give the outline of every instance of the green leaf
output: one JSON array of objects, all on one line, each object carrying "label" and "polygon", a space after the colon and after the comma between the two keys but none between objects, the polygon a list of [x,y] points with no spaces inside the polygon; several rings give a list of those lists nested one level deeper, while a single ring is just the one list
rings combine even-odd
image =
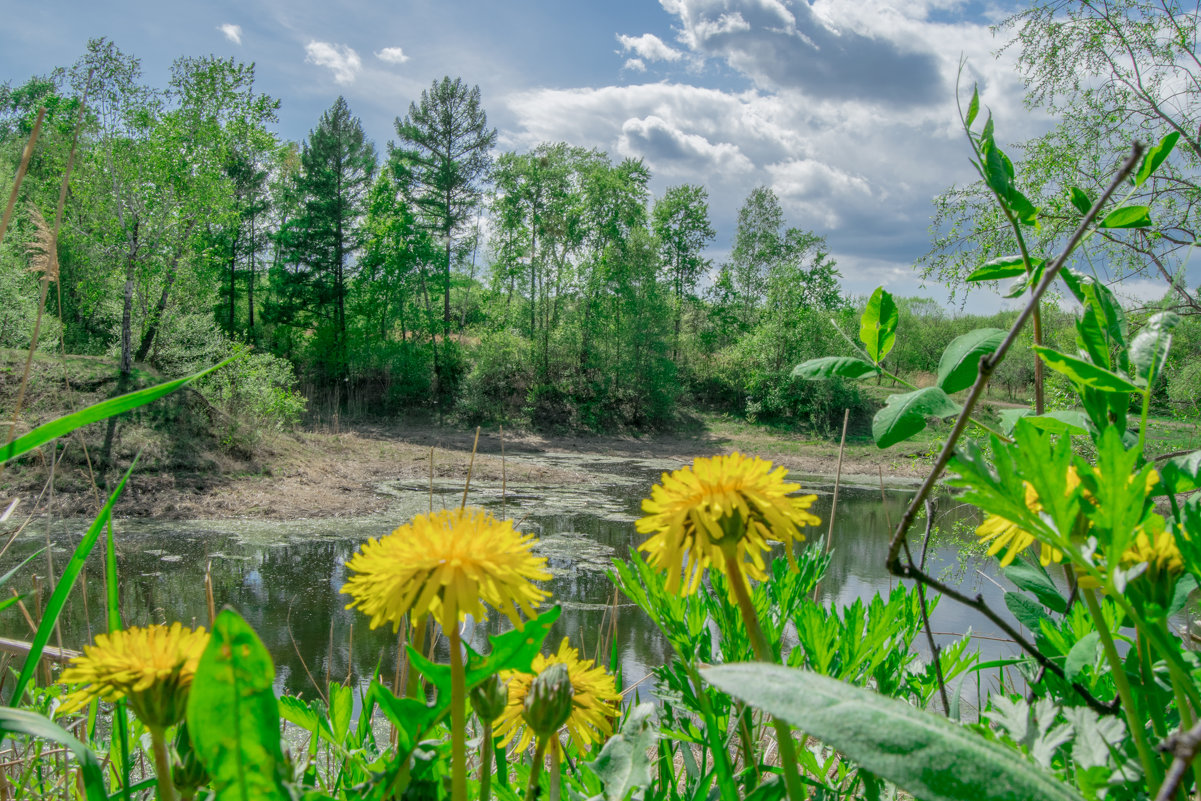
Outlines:
[{"label": "green leaf", "polygon": [[305,730],[315,733],[319,730],[319,719],[317,715],[306,702],[297,697],[285,695],[278,698],[280,715],[285,720]]},{"label": "green leaf", "polygon": [[1184,573],[1178,579],[1168,610],[1169,617],[1178,614],[1186,605],[1192,592],[1198,588],[1198,583],[1195,577],[1190,573]]},{"label": "green leaf", "polygon": [[1021,223],[1030,226],[1037,226],[1037,209],[1026,196],[1015,188],[1011,186],[1007,198],[1008,204]]},{"label": "green leaf", "polygon": [[1033,410],[1026,408],[1018,408],[1014,409],[1007,409],[999,411],[999,417],[1001,421],[1001,431],[1007,435],[1012,433],[1018,421],[1019,420],[1033,415]]},{"label": "green leaf", "polygon": [[1016,586],[1031,593],[1045,606],[1056,612],[1063,613],[1067,611],[1067,605],[1066,601],[1041,565],[1029,563],[1023,560],[1018,560],[1003,569],[1004,576]]},{"label": "green leaf", "polygon": [[18,706],[40,660],[45,646],[54,630],[58,619],[76,580],[111,514],[112,508],[122,491],[137,462],[136,456],[100,512],[90,525],[56,583],[21,669],[10,699],[10,706]]},{"label": "green leaf", "polygon": [[867,361],[852,357],[831,356],[812,359],[796,366],[792,372],[791,377],[811,380],[820,379],[828,379],[836,376],[854,379],[877,373],[876,366]]},{"label": "green leaf", "polygon": [[1039,631],[1041,620],[1047,617],[1041,605],[1035,602],[1028,597],[1020,593],[1006,592],[1003,597],[1006,606],[1009,610],[1020,623],[1033,631]]},{"label": "green leaf", "polygon": [[[503,670],[530,672],[533,659],[538,655],[553,623],[560,616],[560,607],[556,605],[532,620],[526,621],[521,629],[514,629],[499,635],[488,637],[492,648],[486,656],[481,656],[464,642],[464,648],[467,654],[465,673],[466,689],[471,689],[493,674]],[[427,659],[410,646],[408,652],[413,665],[437,688],[440,697],[449,698],[451,690],[451,677],[449,665],[436,664]]]},{"label": "green leaf", "polygon": [[1190,492],[1201,488],[1201,449],[1187,454],[1175,457],[1163,463],[1159,468],[1161,483],[1156,486],[1155,495],[1162,495],[1170,491],[1174,493]]},{"label": "green leaf", "polygon": [[338,682],[330,682],[329,689],[329,716],[333,737],[333,742],[340,744],[344,743],[349,730],[353,713],[353,692],[351,688]]},{"label": "green leaf", "polygon": [[1135,375],[1146,385],[1154,383],[1155,378],[1160,375],[1166,362],[1171,343],[1173,329],[1180,323],[1180,317],[1172,312],[1160,312],[1151,316],[1143,328],[1130,344],[1129,359],[1134,368]]},{"label": "green leaf", "polygon": [[825,742],[867,770],[923,801],[1013,801],[1017,799],[1041,799],[1045,801],[1081,801],[1073,789],[1030,763],[1019,753],[932,713],[913,708],[909,704],[809,672],[760,663],[726,665],[704,669],[701,674],[717,688],[772,715]]},{"label": "green leaf", "polygon": [[1071,356],[1043,346],[1033,346],[1033,350],[1040,356],[1048,367],[1064,375],[1077,384],[1106,392],[1139,392],[1140,388],[1125,377],[1077,357]]},{"label": "green leaf", "polygon": [[978,375],[981,357],[994,353],[1005,338],[1006,332],[995,328],[984,328],[971,331],[952,340],[943,353],[938,366],[938,384],[948,395],[967,388],[974,384]]},{"label": "green leaf", "polygon": [[1094,201],[1081,189],[1075,186],[1070,186],[1070,195],[1073,206],[1083,215],[1088,213],[1091,209]]},{"label": "green leaf", "polygon": [[12,734],[26,735],[57,743],[67,748],[75,757],[79,765],[83,780],[84,790],[89,801],[107,801],[106,782],[98,759],[95,753],[63,728],[45,717],[29,710],[0,707],[0,740]]},{"label": "green leaf", "polygon": [[1148,206],[1128,206],[1119,208],[1111,212],[1102,220],[1098,223],[1098,227],[1109,229],[1119,229],[1145,227],[1152,225]]},{"label": "green leaf", "polygon": [[1096,662],[1099,645],[1099,633],[1092,630],[1073,645],[1065,660],[1064,668],[1065,678],[1070,682],[1078,681],[1084,668],[1093,666]]},{"label": "green leaf", "polygon": [[648,751],[654,747],[656,739],[655,718],[655,704],[643,703],[631,710],[622,725],[620,733],[608,739],[595,761],[588,764],[603,783],[605,801],[623,801],[631,792],[652,782],[651,761],[648,757]]},{"label": "green leaf", "polygon": [[868,355],[877,366],[891,350],[895,342],[895,334],[899,319],[899,312],[891,294],[879,286],[872,294],[861,318],[860,338],[866,348]]},{"label": "green leaf", "polygon": [[1037,429],[1052,433],[1076,435],[1084,435],[1089,433],[1089,421],[1087,415],[1079,411],[1071,410],[1067,411],[1054,411],[1038,416],[1031,415],[1022,417],[1026,422]]},{"label": "green leaf", "polygon": [[1019,255],[1003,257],[991,260],[983,264],[969,275],[966,280],[970,282],[976,282],[996,280],[1025,276],[1027,272],[1024,259]]},{"label": "green leaf", "polygon": [[226,608],[219,613],[214,623],[210,641],[202,656],[192,684],[187,711],[187,721],[196,753],[211,775],[215,801],[266,801],[273,799],[288,801],[289,797],[281,782],[285,767],[280,742],[279,708],[273,690],[275,671],[270,655],[252,628],[232,609]]},{"label": "green leaf", "polygon": [[970,128],[977,116],[979,111],[979,101],[978,88],[974,86],[972,98],[969,103],[965,119],[965,127]]},{"label": "green leaf", "polygon": [[376,704],[397,730],[399,752],[406,757],[424,736],[425,732],[449,711],[449,695],[440,693],[432,706],[413,698],[398,698],[386,687],[375,679],[368,689],[367,699],[371,704]]},{"label": "green leaf", "polygon": [[193,375],[103,401],[80,411],[57,418],[34,429],[10,443],[0,448],[0,463],[3,463],[81,427],[133,409],[154,401],[224,366],[243,354],[238,353],[216,365]]},{"label": "green leaf", "polygon": [[1165,136],[1157,145],[1149,149],[1142,160],[1140,167],[1134,178],[1134,186],[1140,186],[1151,177],[1172,152],[1180,135],[1176,130]]},{"label": "green leaf", "polygon": [[926,417],[946,417],[958,414],[961,408],[939,387],[929,387],[912,392],[889,396],[885,405],[873,418],[872,433],[878,447],[885,448],[909,438],[926,428]]}]

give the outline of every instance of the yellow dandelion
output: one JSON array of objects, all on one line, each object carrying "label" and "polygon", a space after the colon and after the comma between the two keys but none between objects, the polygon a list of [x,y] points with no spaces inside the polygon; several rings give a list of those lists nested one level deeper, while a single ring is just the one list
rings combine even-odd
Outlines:
[{"label": "yellow dandelion", "polygon": [[714,564],[725,573],[727,567],[722,548],[735,548],[735,562],[750,578],[765,580],[763,555],[772,541],[784,543],[790,564],[794,564],[791,543],[805,540],[800,527],[819,524],[821,520],[807,511],[817,496],[792,496],[801,485],[785,482],[786,468],[772,469],[771,461],[734,454],[694,459],[693,465],[662,476],[662,483],[652,488],[652,497],[641,502],[646,515],[635,524],[640,533],[654,535],[639,546],[652,566],[669,572],[668,589],[678,593],[683,582],[685,595],[695,592],[705,568]]},{"label": "yellow dandelion", "polygon": [[209,635],[203,628],[192,630],[177,622],[169,626],[134,627],[96,636],[94,645],[85,646],[83,655],[72,660],[60,679],[63,684],[87,683],[67,696],[62,708],[65,713],[84,708],[96,697],[110,702],[127,698],[136,715],[149,727],[163,729],[176,724],[183,718],[189,689],[201,657],[209,641]]},{"label": "yellow dandelion", "polygon": [[524,751],[535,737],[528,727],[523,725],[523,709],[526,696],[535,677],[550,665],[560,663],[566,665],[573,692],[572,709],[565,725],[572,739],[583,752],[613,735],[612,722],[619,714],[620,695],[617,691],[613,677],[603,668],[598,666],[591,660],[580,658],[578,651],[564,638],[557,653],[547,657],[540,654],[532,662],[533,673],[502,671],[501,678],[508,681],[508,702],[496,725],[496,735],[502,738],[506,745],[516,741],[518,751]]},{"label": "yellow dandelion", "polygon": [[1153,580],[1166,575],[1174,575],[1183,571],[1183,558],[1172,533],[1164,527],[1161,518],[1156,530],[1148,531],[1148,526],[1139,526],[1134,543],[1127,548],[1123,555],[1122,562],[1126,565],[1134,565],[1147,562],[1147,576]]},{"label": "yellow dandelion", "polygon": [[354,599],[346,608],[357,608],[369,616],[372,629],[389,622],[396,632],[404,615],[411,611],[416,618],[430,613],[447,631],[469,614],[481,619],[486,613],[484,602],[507,615],[516,627],[522,625],[517,611],[533,617],[537,605],[550,595],[531,582],[550,580],[551,574],[545,569],[546,559],[532,555],[534,537],[517,532],[510,521],[499,521],[483,510],[471,507],[420,515],[383,538],[368,540],[346,565],[354,573],[340,590]]},{"label": "yellow dandelion", "polygon": [[[1004,549],[1005,553],[1001,560],[1001,566],[1009,566],[1017,556],[1037,541],[1036,536],[1004,517],[997,515],[989,514],[983,523],[977,527],[976,532],[981,542],[990,543],[986,553],[992,557]],[[1064,552],[1044,542],[1038,541],[1040,548],[1040,563],[1045,566],[1062,560]],[[1042,511],[1043,507],[1036,490],[1029,482],[1023,482],[1025,490],[1025,505],[1036,515]],[[1075,466],[1068,466],[1064,493],[1069,495],[1078,488],[1081,482]]]}]

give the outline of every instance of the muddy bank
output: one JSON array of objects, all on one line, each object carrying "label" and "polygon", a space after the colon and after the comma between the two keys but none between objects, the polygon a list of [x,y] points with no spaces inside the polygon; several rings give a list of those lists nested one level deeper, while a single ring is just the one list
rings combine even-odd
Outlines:
[{"label": "muddy bank", "polygon": [[[279,436],[264,446],[253,469],[158,472],[138,470],[131,479],[117,508],[117,515],[168,520],[232,518],[274,520],[356,517],[384,514],[394,510],[398,487],[409,491],[432,484],[439,493],[464,484],[470,467],[475,492],[537,492],[537,488],[562,489],[590,482],[589,462],[635,459],[656,470],[671,470],[701,456],[738,451],[760,455],[804,476],[833,476],[838,463],[838,443],[782,436],[751,427],[700,427],[691,432],[628,437],[521,434],[482,431],[473,463],[474,431],[423,425],[361,425],[341,432],[311,431]],[[19,516],[35,511],[68,517],[94,515],[101,495],[83,473],[59,475],[52,495],[43,476],[23,475],[10,482],[8,497],[20,496]],[[892,486],[914,482],[925,475],[925,454],[878,450],[870,445],[848,444],[842,469],[843,482],[875,486],[881,480]]]}]

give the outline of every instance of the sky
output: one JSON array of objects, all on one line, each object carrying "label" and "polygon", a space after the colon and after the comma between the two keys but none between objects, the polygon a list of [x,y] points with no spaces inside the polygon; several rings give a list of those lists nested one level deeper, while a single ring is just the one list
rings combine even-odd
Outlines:
[{"label": "sky", "polygon": [[[163,87],[174,58],[212,54],[256,63],[256,87],[282,101],[277,131],[283,138],[303,140],[339,94],[345,97],[380,152],[395,135],[394,123],[433,81],[447,75],[479,85],[490,125],[498,129],[498,149],[524,151],[546,141],[564,141],[646,161],[656,196],[679,183],[701,183],[709,190],[711,218],[718,234],[709,254],[716,264],[728,256],[738,209],[752,187],[770,185],[781,200],[787,223],[825,236],[849,293],[866,294],[879,284],[899,295],[921,294],[944,302],[949,292],[936,284],[923,287],[912,265],[929,249],[933,197],[950,185],[974,178],[956,109],[956,78],[966,101],[974,82],[997,122],[999,142],[1019,142],[1047,130],[1053,121],[1025,107],[1012,51],[996,54],[1006,39],[989,28],[1015,11],[1013,3],[972,0],[406,0],[254,0],[203,2],[123,0],[95,3],[44,0],[21,5],[0,30],[0,81],[19,81],[75,62],[91,37],[105,36],[142,61],[146,82]],[[992,311],[1006,301],[980,291],[967,300],[967,311]]]}]

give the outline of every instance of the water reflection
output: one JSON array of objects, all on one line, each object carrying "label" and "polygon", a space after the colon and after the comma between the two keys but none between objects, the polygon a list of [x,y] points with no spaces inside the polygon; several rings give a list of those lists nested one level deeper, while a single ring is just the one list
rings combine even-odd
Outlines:
[{"label": "water reflection", "polygon": [[[295,525],[247,526],[234,520],[185,523],[128,522],[118,527],[121,605],[126,625],[179,621],[199,624],[208,621],[203,578],[210,563],[216,606],[233,605],[253,625],[276,661],[280,690],[313,695],[313,681],[323,684],[326,678],[368,680],[377,669],[389,679],[396,669],[397,637],[390,629],[369,630],[365,618],[345,609],[347,597],[338,593],[346,577],[345,563],[366,536],[383,534],[399,521],[304,521]],[[623,555],[640,540],[631,522],[639,516],[639,503],[667,465],[654,461],[606,460],[591,467],[596,482],[568,490],[526,491],[504,499],[504,512],[524,529],[538,532],[555,578],[549,588],[564,607],[548,646],[567,635],[586,655],[595,656],[609,626],[614,590],[605,571],[613,555]],[[894,582],[883,566],[891,526],[902,515],[909,492],[842,488],[832,539],[833,556],[820,592],[823,603],[840,606],[890,590]],[[619,597],[618,655],[628,686],[671,658],[670,650],[640,611]],[[104,591],[99,548],[86,567],[86,581],[75,591],[61,618],[63,645],[77,649],[103,628]],[[1001,592],[971,563],[965,570],[961,559],[962,535],[945,534],[929,547],[928,562],[935,574],[957,569],[968,587],[998,601]],[[959,634],[970,629],[989,634],[989,623],[949,601],[940,604],[932,620],[935,631]],[[45,530],[24,534],[0,562],[4,570],[44,544]],[[77,522],[54,533],[56,565],[64,564],[86,524]],[[473,499],[500,514],[502,502],[498,487],[472,487]],[[482,647],[486,636],[510,625],[502,618],[471,627],[470,641]],[[16,614],[0,620],[5,635],[28,638],[29,630]],[[938,520],[945,531],[971,522],[968,510],[955,509]],[[806,486],[819,493],[814,512],[825,521],[830,509],[830,486]],[[979,641],[985,659],[1010,651],[1006,642]],[[434,504],[457,504],[461,490],[447,488],[435,498]],[[810,532],[812,540],[825,534],[825,525]]]}]

